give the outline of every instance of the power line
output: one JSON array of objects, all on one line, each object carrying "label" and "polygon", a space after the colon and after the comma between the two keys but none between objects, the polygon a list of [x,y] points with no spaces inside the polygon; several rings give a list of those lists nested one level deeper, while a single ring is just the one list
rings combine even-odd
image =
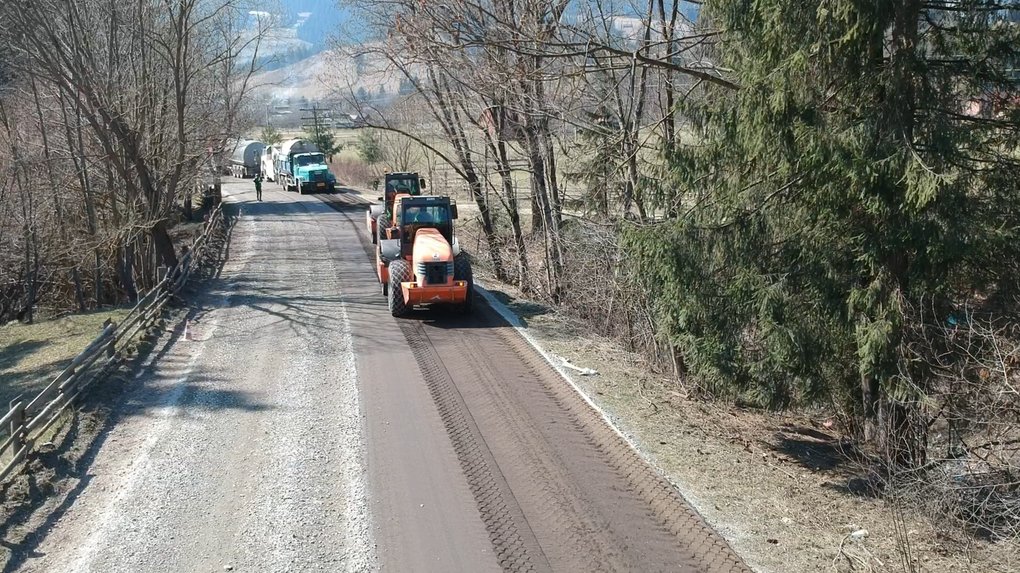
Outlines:
[{"label": "power line", "polygon": [[322,131],[320,125],[319,114],[327,110],[318,107],[317,104],[313,104],[311,108],[299,108],[299,111],[304,112],[312,112],[312,117],[301,117],[300,120],[304,122],[310,120],[314,123],[311,126],[306,124],[302,125],[303,129],[307,129],[311,127],[313,131],[316,144],[318,144],[321,140],[321,135]]}]

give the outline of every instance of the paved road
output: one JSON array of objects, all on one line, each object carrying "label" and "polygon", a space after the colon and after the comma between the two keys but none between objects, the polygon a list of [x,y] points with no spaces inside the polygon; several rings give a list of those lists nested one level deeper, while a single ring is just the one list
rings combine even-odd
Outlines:
[{"label": "paved road", "polygon": [[91,466],[89,482],[23,565],[28,571],[458,571],[743,571],[745,566],[653,470],[494,312],[484,307],[473,316],[456,318],[425,312],[404,321],[391,318],[374,279],[363,222],[364,207],[348,195],[320,197],[286,194],[267,183],[262,203],[254,203],[250,182],[226,184],[226,199],[240,209],[225,269],[203,293],[190,340],[170,340],[153,367],[143,373]]}]

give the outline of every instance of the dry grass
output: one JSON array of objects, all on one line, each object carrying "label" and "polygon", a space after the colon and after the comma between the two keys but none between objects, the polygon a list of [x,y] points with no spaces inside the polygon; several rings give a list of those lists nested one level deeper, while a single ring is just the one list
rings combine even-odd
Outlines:
[{"label": "dry grass", "polygon": [[40,390],[98,335],[104,321],[108,318],[118,322],[130,310],[125,308],[70,315],[26,325],[13,322],[0,327],[0,409],[5,411],[9,401],[21,394],[31,396]]}]

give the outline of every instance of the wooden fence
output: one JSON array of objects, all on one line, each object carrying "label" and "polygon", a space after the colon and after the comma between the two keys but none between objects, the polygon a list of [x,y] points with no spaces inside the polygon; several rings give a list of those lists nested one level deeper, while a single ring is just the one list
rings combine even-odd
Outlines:
[{"label": "wooden fence", "polygon": [[17,397],[12,403],[10,409],[0,420],[0,460],[10,459],[0,472],[0,482],[5,481],[33,450],[37,441],[59,420],[66,409],[97,379],[106,374],[122,355],[124,349],[142,329],[149,327],[160,317],[166,304],[187,282],[208,246],[209,238],[215,226],[222,222],[222,209],[218,204],[210,215],[201,233],[179,260],[177,266],[167,272],[163,272],[157,285],[141,298],[119,325],[108,320],[99,335],[62,371],[37,395],[29,401]]}]

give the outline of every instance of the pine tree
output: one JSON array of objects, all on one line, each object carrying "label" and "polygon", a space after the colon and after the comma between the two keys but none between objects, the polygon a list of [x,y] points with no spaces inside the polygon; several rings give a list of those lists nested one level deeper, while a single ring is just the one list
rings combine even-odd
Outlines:
[{"label": "pine tree", "polygon": [[261,142],[268,147],[281,143],[283,139],[281,133],[271,125],[266,125],[262,130],[260,136]]},{"label": "pine tree", "polygon": [[305,129],[307,138],[315,143],[319,150],[326,156],[329,161],[332,161],[334,155],[342,150],[343,145],[336,141],[336,137],[332,130],[325,128],[321,128],[316,129],[310,126]]},{"label": "pine tree", "polygon": [[[712,391],[743,394],[771,406],[834,399],[843,402],[865,435],[885,447],[890,460],[903,467],[925,463],[927,396],[933,382],[929,367],[912,352],[911,325],[923,321],[944,321],[967,297],[997,298],[1020,283],[1020,192],[1017,185],[1020,114],[1016,105],[1017,86],[1009,71],[1016,68],[1020,28],[1005,21],[999,4],[969,0],[952,3],[773,0],[715,0],[706,7],[707,20],[725,32],[716,59],[733,73],[738,90],[713,87],[683,110],[692,132],[703,135],[696,145],[669,150],[671,203],[684,205],[677,219],[629,233],[628,245],[648,287],[655,290],[661,333],[684,351],[686,362]],[[971,101],[985,102],[992,111],[980,117],[966,112]]]},{"label": "pine tree", "polygon": [[578,129],[579,141],[577,147],[578,157],[564,175],[568,181],[583,184],[586,188],[584,194],[574,200],[565,202],[565,207],[573,209],[588,210],[603,218],[610,216],[610,205],[621,200],[622,176],[623,134],[618,122],[604,109],[599,108],[594,112],[584,112],[585,127]]},{"label": "pine tree", "polygon": [[377,163],[385,159],[385,154],[378,134],[370,130],[362,130],[357,139],[356,146],[359,155],[366,163],[373,164]]}]

